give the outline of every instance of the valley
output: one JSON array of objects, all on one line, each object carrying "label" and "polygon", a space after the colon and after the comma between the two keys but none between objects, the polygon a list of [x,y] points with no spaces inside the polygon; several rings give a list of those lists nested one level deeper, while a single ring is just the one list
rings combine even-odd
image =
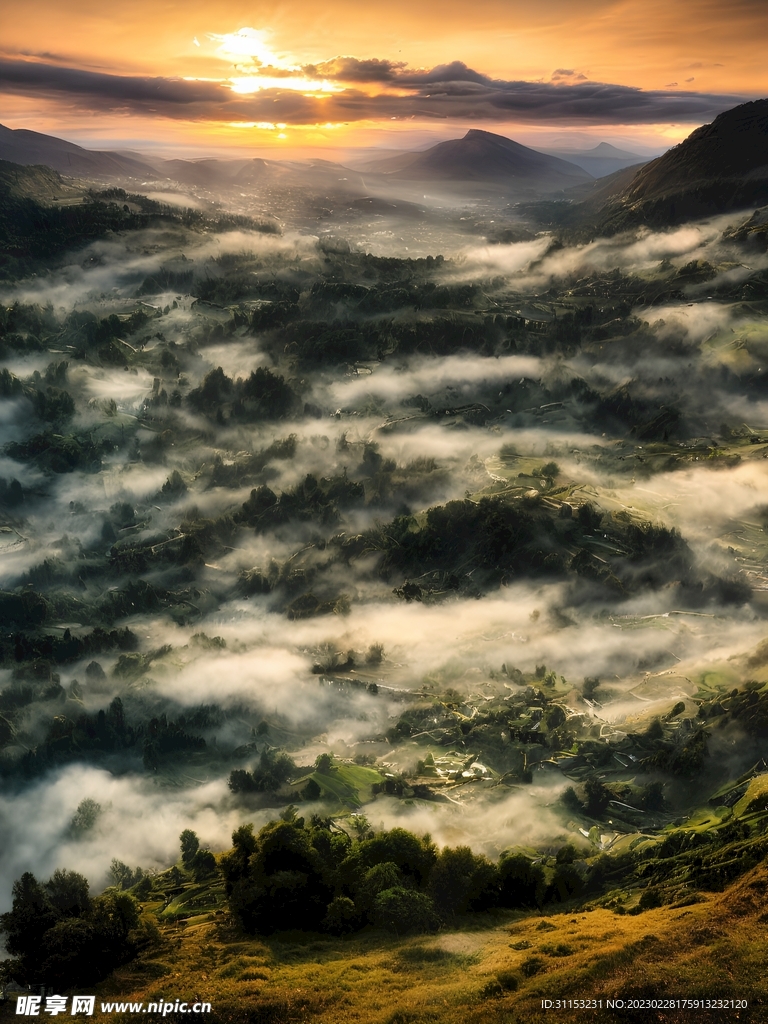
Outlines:
[{"label": "valley", "polygon": [[[73,144],[0,134],[0,821],[5,984],[93,988],[105,1001],[210,998],[216,1020],[404,1022],[554,1020],[542,999],[747,999],[741,1020],[762,1020],[768,788],[768,461],[768,243],[764,168],[768,100],[735,107],[656,160],[604,177],[483,130],[355,172],[335,162],[169,161],[148,178],[139,154],[78,155]],[[617,1019],[611,1008],[569,1006],[568,1021]],[[643,1011],[644,1020],[690,1020],[686,1007]],[[739,135],[743,146],[706,146]],[[701,1020],[724,1019],[703,1005]]]}]

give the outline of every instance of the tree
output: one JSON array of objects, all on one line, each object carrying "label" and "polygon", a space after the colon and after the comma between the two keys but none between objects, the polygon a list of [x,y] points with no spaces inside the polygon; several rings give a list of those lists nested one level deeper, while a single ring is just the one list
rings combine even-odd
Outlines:
[{"label": "tree", "polygon": [[572,864],[578,857],[578,851],[570,842],[559,849],[556,854],[556,864]]},{"label": "tree", "polygon": [[647,738],[652,740],[661,739],[664,737],[664,732],[662,724],[659,718],[654,718],[651,722],[646,730],[645,735]]},{"label": "tree", "polygon": [[647,784],[643,789],[640,800],[642,808],[648,811],[660,811],[664,809],[663,783],[658,781]]},{"label": "tree", "polygon": [[579,812],[584,810],[583,805],[576,792],[573,786],[568,786],[559,797],[564,807],[573,812]]},{"label": "tree", "polygon": [[498,903],[500,883],[497,868],[483,856],[475,855],[469,847],[450,848],[446,847],[439,854],[430,875],[428,891],[440,911],[450,917],[473,910],[481,910]]},{"label": "tree", "polygon": [[56,987],[63,987],[78,983],[97,979],[100,973],[100,960],[105,951],[95,948],[95,936],[92,920],[88,918],[66,918],[58,922],[45,933],[36,955],[37,977]]},{"label": "tree", "polygon": [[426,884],[430,872],[437,858],[435,847],[428,838],[420,839],[403,828],[395,828],[387,832],[381,832],[359,843],[347,859],[346,868],[351,874],[360,877],[368,868],[391,861],[401,871],[404,877],[410,877],[416,885],[420,887]]},{"label": "tree", "polygon": [[86,798],[80,802],[70,823],[69,830],[71,836],[77,838],[83,835],[94,827],[102,811],[101,805],[91,798]]},{"label": "tree", "polygon": [[611,793],[599,779],[589,778],[585,784],[585,794],[586,798],[584,806],[586,814],[593,818],[597,818],[601,817],[606,809],[611,798]]},{"label": "tree", "polygon": [[45,887],[41,885],[32,873],[26,871],[13,885],[12,892],[13,898],[12,909],[0,916],[0,930],[6,934],[6,946],[10,954],[23,959],[32,958],[39,948],[43,935],[57,922],[57,912]]},{"label": "tree", "polygon": [[117,859],[113,859],[110,866],[110,873],[114,880],[114,884],[119,888],[124,890],[133,887],[144,877],[144,873],[141,867],[137,867],[134,871],[130,867]]},{"label": "tree", "polygon": [[565,902],[579,895],[584,889],[584,880],[575,865],[570,862],[558,862],[547,895],[547,901]]},{"label": "tree", "polygon": [[373,834],[370,823],[366,816],[362,814],[354,814],[349,816],[349,823],[357,839],[360,840],[367,838]]},{"label": "tree", "polygon": [[215,856],[208,850],[198,850],[194,857],[191,865],[195,880],[200,881],[213,875],[217,871],[217,866]]},{"label": "tree", "polygon": [[92,907],[92,902],[89,895],[89,885],[87,879],[82,875],[76,872],[63,869],[56,869],[48,882],[44,883],[44,887],[54,908],[59,915],[67,917],[80,917],[87,913]]},{"label": "tree", "polygon": [[600,514],[591,503],[586,503],[579,507],[577,514],[577,520],[580,527],[585,533],[591,533],[599,528],[602,518]]},{"label": "tree", "polygon": [[308,930],[320,928],[333,894],[326,880],[321,856],[312,844],[310,832],[297,823],[279,821],[268,824],[254,837],[252,826],[239,828],[232,836],[236,848],[220,860],[230,906],[246,931],[269,934],[278,929],[298,928]]},{"label": "tree", "polygon": [[88,883],[82,875],[68,870],[56,870],[46,883],[40,884],[29,871],[14,883],[12,909],[0,918],[0,928],[6,935],[6,948],[17,959],[12,968],[14,977],[22,983],[33,984],[42,980],[57,987],[69,987],[98,981],[135,954],[137,946],[138,907],[134,898],[125,893],[108,892],[92,900],[88,893]]},{"label": "tree", "polygon": [[367,914],[372,914],[373,909],[376,899],[381,892],[402,886],[403,882],[403,875],[395,864],[391,862],[385,862],[374,866],[367,871],[357,888],[356,901],[359,907]]},{"label": "tree", "polygon": [[267,747],[263,750],[260,757],[259,765],[250,773],[241,769],[236,769],[230,774],[229,783],[230,790],[235,793],[262,792],[274,792],[296,771],[296,765],[289,755],[276,749]]},{"label": "tree", "polygon": [[249,411],[254,419],[276,419],[286,416],[290,411],[296,397],[294,393],[282,376],[274,374],[267,367],[258,367],[245,381],[238,381],[238,389],[243,399],[253,404]]},{"label": "tree", "polygon": [[507,856],[503,856],[499,863],[500,895],[500,905],[511,908],[525,908],[543,905],[545,891],[544,870],[540,864],[535,864],[522,854],[514,854]]},{"label": "tree", "polygon": [[190,868],[198,851],[200,846],[198,837],[194,831],[186,829],[180,835],[181,860],[185,867]]},{"label": "tree", "polygon": [[323,793],[320,786],[315,779],[310,778],[302,789],[300,794],[303,799],[309,801],[318,801]]},{"label": "tree", "polygon": [[585,677],[583,685],[583,694],[586,699],[591,700],[595,699],[595,694],[600,685],[600,680],[596,677]]}]

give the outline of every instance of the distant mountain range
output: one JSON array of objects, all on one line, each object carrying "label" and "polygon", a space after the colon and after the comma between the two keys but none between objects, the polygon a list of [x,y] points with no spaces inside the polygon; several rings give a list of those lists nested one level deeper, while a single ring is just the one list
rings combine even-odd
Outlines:
[{"label": "distant mountain range", "polygon": [[573,163],[529,148],[500,135],[472,128],[463,138],[439,143],[425,151],[408,153],[369,162],[368,170],[385,175],[389,178],[406,181],[494,183],[543,191],[561,190],[588,180],[592,176]]},{"label": "distant mountain range", "polygon": [[595,178],[600,178],[630,166],[645,162],[646,158],[634,152],[619,149],[606,142],[601,142],[595,147],[585,150],[560,150],[554,149],[542,150],[550,155],[563,159],[580,167]]},{"label": "distant mountain range", "polygon": [[[645,223],[655,226],[677,223],[730,210],[768,204],[768,98],[735,107],[695,131],[678,146],[644,165],[638,155],[603,143],[568,160],[525,147],[503,136],[472,128],[463,138],[442,142],[424,151],[400,153],[369,161],[362,172],[325,160],[298,162],[257,159],[223,160],[148,160],[140,154],[87,150],[69,142],[31,131],[0,128],[0,159],[23,165],[40,164],[72,177],[137,178],[157,184],[167,180],[216,192],[231,189],[251,192],[265,186],[289,186],[306,190],[326,189],[350,197],[390,195],[397,181],[405,196],[427,183],[450,192],[464,194],[470,186],[508,194],[540,196],[559,192],[572,200],[572,206],[557,211],[558,224],[610,232]],[[612,173],[597,179],[575,160],[585,163],[619,164]]]},{"label": "distant mountain range", "polygon": [[[260,159],[234,160],[162,160],[113,151],[93,151],[54,137],[22,129],[13,130],[0,126],[0,159],[23,165],[44,165],[69,176],[114,179],[136,178],[157,182],[168,179],[185,185],[214,191],[223,188],[256,188],[266,185],[340,187],[365,192],[367,188],[360,172],[325,159],[299,162]],[[565,160],[530,149],[502,136],[472,128],[463,138],[440,143],[425,151],[409,152],[372,161],[366,165],[366,180],[375,185],[370,176],[375,175],[378,183],[398,181],[404,184],[430,182],[460,191],[468,184],[535,194],[557,192],[591,180],[592,174]]]}]

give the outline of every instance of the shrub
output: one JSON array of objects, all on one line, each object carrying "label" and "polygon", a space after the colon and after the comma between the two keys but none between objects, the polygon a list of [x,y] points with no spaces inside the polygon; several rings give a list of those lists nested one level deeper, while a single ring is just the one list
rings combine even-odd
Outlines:
[{"label": "shrub", "polygon": [[545,965],[543,958],[536,956],[532,956],[527,958],[521,963],[520,968],[523,974],[527,978],[532,977],[543,970]]},{"label": "shrub", "polygon": [[374,924],[397,934],[404,934],[410,932],[427,932],[436,930],[439,922],[433,901],[425,894],[412,889],[398,886],[381,892],[375,897],[372,916]]},{"label": "shrub", "polygon": [[359,925],[358,914],[354,902],[347,897],[340,896],[333,899],[329,905],[323,923],[324,929],[334,935],[342,935],[355,930]]}]

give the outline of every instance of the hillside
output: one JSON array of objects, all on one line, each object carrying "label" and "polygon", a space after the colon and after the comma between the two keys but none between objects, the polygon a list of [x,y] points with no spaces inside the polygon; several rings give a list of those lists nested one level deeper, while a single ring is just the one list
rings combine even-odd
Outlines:
[{"label": "hillside", "polygon": [[610,199],[602,213],[605,227],[621,228],[643,223],[655,225],[679,223],[688,219],[764,204],[768,201],[768,98],[740,105],[721,114],[711,123],[696,130],[679,145],[643,167],[620,194]]},{"label": "hillside", "polygon": [[32,200],[44,205],[67,204],[81,200],[85,190],[72,181],[64,181],[59,173],[49,167],[40,165],[24,166],[0,159],[0,192],[7,200]]},{"label": "hillside", "polygon": [[361,1024],[436,1022],[443,1024],[489,1024],[493,1021],[524,1020],[530,1024],[552,1020],[552,1010],[542,1010],[542,999],[603,1000],[603,1008],[567,1008],[567,1021],[577,1024],[617,1020],[605,1002],[610,999],[748,999],[750,1010],[645,1009],[635,1019],[673,1024],[691,1020],[762,1020],[768,994],[763,967],[768,950],[764,919],[768,872],[762,864],[725,891],[670,913],[667,907],[629,916],[604,908],[580,907],[549,915],[500,915],[490,923],[471,919],[436,935],[388,939],[374,932],[341,939],[295,932],[264,940],[236,933],[225,919],[192,918],[185,924],[164,925],[157,945],[102,984],[97,999],[136,1002],[204,998],[212,1002],[211,1021],[238,1024],[242,1021],[287,1022],[310,1020],[325,1024],[343,1019]]},{"label": "hillside", "polygon": [[71,176],[102,177],[156,177],[157,173],[149,164],[126,155],[108,151],[91,151],[70,142],[51,136],[25,129],[12,130],[0,124],[0,159],[22,165],[32,165],[43,164],[63,174]]},{"label": "hillside", "polygon": [[371,169],[395,179],[443,182],[447,181],[490,182],[534,188],[539,191],[562,189],[590,179],[590,175],[574,164],[533,150],[505,137],[472,128],[463,138],[440,143],[423,152],[408,154],[387,158],[368,165]]},{"label": "hillside", "polygon": [[[59,254],[114,231],[139,229],[151,223],[175,222],[186,216],[205,220],[204,216],[174,210],[142,195],[128,194],[121,189],[100,190],[88,188],[85,182],[63,178],[58,172],[44,165],[25,166],[0,160],[0,279],[11,280],[38,270]],[[225,215],[210,219],[208,223],[223,227],[242,226],[261,231],[263,226],[247,218],[233,218]],[[275,230],[271,222],[267,230]]]},{"label": "hillside", "polygon": [[568,191],[568,196],[582,204],[578,209],[582,218],[588,211],[598,211],[614,200],[624,195],[626,191],[632,184],[644,164],[636,163],[591,181],[575,186]]}]

